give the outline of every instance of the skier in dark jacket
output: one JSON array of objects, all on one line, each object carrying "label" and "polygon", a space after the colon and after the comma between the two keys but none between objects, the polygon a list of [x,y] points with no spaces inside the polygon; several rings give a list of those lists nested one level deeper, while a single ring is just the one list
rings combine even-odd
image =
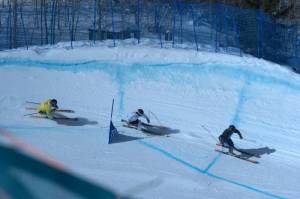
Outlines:
[{"label": "skier in dark jacket", "polygon": [[229,149],[229,153],[232,153],[233,155],[233,149],[235,149],[233,141],[232,142],[231,137],[233,133],[237,133],[239,135],[240,139],[244,139],[243,138],[239,130],[235,128],[235,126],[233,125],[231,125],[226,129],[224,131],[219,137],[220,144],[225,147],[228,147]]}]

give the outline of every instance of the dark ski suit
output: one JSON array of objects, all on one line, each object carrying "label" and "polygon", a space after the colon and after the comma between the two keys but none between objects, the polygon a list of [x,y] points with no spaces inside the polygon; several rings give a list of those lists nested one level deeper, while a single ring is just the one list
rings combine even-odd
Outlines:
[{"label": "dark ski suit", "polygon": [[233,141],[232,142],[231,137],[233,133],[237,133],[239,135],[240,139],[244,139],[243,138],[239,130],[237,130],[234,126],[230,126],[230,127],[224,130],[224,131],[219,137],[220,144],[223,146],[228,146],[230,154],[231,153],[233,153],[233,149],[235,149]]}]

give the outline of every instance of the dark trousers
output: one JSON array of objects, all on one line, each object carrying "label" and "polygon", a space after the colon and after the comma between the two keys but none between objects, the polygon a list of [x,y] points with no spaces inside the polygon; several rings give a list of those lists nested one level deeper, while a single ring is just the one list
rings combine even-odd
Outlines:
[{"label": "dark trousers", "polygon": [[229,148],[229,152],[232,153],[233,153],[234,145],[233,141],[229,138],[227,139],[225,139],[221,136],[219,136],[219,140],[221,145],[225,147],[228,147]]},{"label": "dark trousers", "polygon": [[137,126],[139,124],[139,120],[136,120],[128,123],[131,125]]}]

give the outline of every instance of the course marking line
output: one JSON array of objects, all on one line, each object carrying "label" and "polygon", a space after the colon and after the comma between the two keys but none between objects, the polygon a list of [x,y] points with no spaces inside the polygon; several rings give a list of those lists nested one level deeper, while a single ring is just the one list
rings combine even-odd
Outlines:
[{"label": "course marking line", "polygon": [[219,160],[222,155],[223,154],[219,153],[218,154],[213,160],[207,167],[204,171],[204,173],[209,173],[207,172],[211,169],[210,168],[214,167],[212,166],[215,165],[217,161],[218,160]]},{"label": "course marking line", "polygon": [[236,185],[242,188],[268,196],[273,198],[282,199],[286,199],[286,197],[279,196],[269,192],[261,190],[255,187],[251,186],[222,177],[209,172],[196,166],[192,165],[192,164],[187,162],[164,150],[154,145],[149,143],[142,140],[137,140],[138,143],[142,144],[142,145],[154,150],[157,151],[165,156],[174,160],[177,162],[178,162],[189,168],[194,170],[200,173],[205,174],[213,178],[224,181],[225,182]]}]

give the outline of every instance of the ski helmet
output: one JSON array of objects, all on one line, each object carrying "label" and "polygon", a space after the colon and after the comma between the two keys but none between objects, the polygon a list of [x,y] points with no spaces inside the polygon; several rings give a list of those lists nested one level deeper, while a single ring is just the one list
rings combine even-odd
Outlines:
[{"label": "ski helmet", "polygon": [[235,129],[235,126],[234,125],[230,125],[229,128],[234,129]]},{"label": "ski helmet", "polygon": [[143,109],[138,109],[137,113],[138,111],[138,114],[143,115],[144,113]]},{"label": "ski helmet", "polygon": [[50,102],[51,106],[55,108],[58,108],[57,104],[57,100],[55,99],[51,99]]}]

